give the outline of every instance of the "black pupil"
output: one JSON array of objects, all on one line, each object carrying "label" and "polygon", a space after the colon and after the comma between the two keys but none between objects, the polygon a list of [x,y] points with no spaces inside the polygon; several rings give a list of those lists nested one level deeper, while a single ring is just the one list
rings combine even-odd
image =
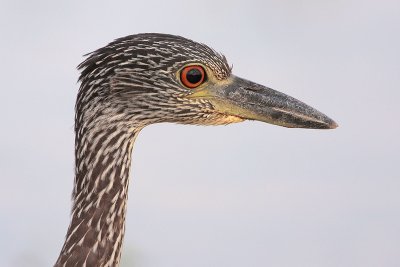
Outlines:
[{"label": "black pupil", "polygon": [[202,80],[202,73],[199,69],[195,68],[193,68],[187,72],[186,77],[187,81],[188,81],[193,84],[195,84]]}]

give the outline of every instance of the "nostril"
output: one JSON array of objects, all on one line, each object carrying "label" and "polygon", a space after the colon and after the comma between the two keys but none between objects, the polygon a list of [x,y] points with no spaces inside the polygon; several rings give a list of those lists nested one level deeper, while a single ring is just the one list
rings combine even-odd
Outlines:
[{"label": "nostril", "polygon": [[248,87],[250,88],[245,88],[245,90],[252,91],[256,91],[254,92],[260,91],[260,89],[256,87]]}]

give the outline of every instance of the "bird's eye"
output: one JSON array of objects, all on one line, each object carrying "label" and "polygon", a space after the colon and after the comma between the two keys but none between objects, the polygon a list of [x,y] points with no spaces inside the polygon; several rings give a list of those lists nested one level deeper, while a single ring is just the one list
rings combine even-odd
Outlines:
[{"label": "bird's eye", "polygon": [[205,78],[205,71],[203,67],[198,65],[190,65],[192,66],[187,66],[182,69],[180,76],[181,81],[183,85],[189,88],[195,88],[202,84],[204,82]]}]

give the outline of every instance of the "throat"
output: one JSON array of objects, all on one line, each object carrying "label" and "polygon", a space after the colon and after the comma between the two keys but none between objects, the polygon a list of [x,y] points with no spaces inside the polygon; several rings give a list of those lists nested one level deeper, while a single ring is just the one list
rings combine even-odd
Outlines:
[{"label": "throat", "polygon": [[124,128],[117,125],[115,127],[99,128],[94,128],[90,130],[80,129],[76,130],[76,143],[75,154],[76,160],[72,215],[71,221],[62,250],[55,266],[118,266],[120,259],[122,242],[124,236],[126,207],[127,203],[132,147],[138,131]]}]

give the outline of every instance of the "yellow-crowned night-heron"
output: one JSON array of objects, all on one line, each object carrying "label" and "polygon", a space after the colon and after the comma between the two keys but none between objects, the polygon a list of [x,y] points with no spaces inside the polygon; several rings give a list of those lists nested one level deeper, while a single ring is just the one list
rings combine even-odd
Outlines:
[{"label": "yellow-crowned night-heron", "polygon": [[149,124],[165,122],[204,125],[215,125],[226,124],[248,120],[257,120],[287,127],[330,129],[338,126],[335,122],[320,112],[289,96],[271,89],[233,75],[225,57],[206,46],[181,37],[163,34],[139,34],[121,38],[94,52],[79,66],[81,83],[76,103],[75,128],[75,179],[73,195],[72,219],[60,254],[55,266],[119,266],[124,227],[132,148],[135,139],[140,130]]}]

